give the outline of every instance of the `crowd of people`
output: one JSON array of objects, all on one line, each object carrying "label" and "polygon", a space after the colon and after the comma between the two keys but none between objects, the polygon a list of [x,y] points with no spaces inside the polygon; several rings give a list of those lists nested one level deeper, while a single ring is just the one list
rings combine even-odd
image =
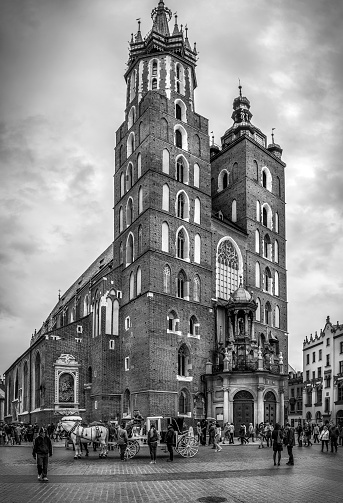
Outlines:
[{"label": "crowd of people", "polygon": [[[17,422],[15,423],[4,423],[0,422],[0,445],[5,445],[9,446],[16,445],[20,445],[23,443],[32,443],[38,436],[40,427],[37,423],[31,424],[26,424]],[[54,424],[53,422],[44,426],[47,436],[53,441],[57,442],[64,437],[64,432],[60,423]]]},{"label": "crowd of people", "polygon": [[259,424],[254,427],[251,422],[247,427],[244,423],[240,425],[237,432],[233,423],[226,422],[222,428],[217,421],[204,421],[198,422],[196,432],[199,443],[204,446],[207,445],[213,448],[217,452],[222,451],[222,444],[235,444],[235,437],[241,445],[258,442],[258,449],[266,447],[273,449],[273,454],[274,466],[280,466],[281,453],[285,447],[289,457],[287,465],[294,465],[293,447],[297,444],[300,447],[310,447],[316,443],[321,444],[321,452],[328,452],[330,447],[330,452],[337,453],[338,445],[343,446],[343,425],[337,425],[332,422],[326,421],[325,423],[315,424],[308,422],[303,424],[299,423],[296,427],[291,426],[288,422],[282,427],[278,422],[274,425],[268,422]]}]

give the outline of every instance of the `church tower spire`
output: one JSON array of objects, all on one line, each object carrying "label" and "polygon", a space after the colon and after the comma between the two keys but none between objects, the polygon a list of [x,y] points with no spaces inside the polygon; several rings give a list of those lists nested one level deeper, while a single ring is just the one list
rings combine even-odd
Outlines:
[{"label": "church tower spire", "polygon": [[[144,38],[140,34],[140,24],[136,35],[130,43],[128,67],[125,76],[127,91],[124,121],[116,134],[114,189],[114,237],[113,248],[115,267],[122,283],[121,315],[131,336],[122,344],[123,358],[132,365],[125,375],[125,386],[135,397],[136,407],[146,416],[160,415],[162,410],[167,415],[178,415],[165,404],[175,404],[175,392],[193,402],[193,394],[201,388],[200,373],[191,370],[200,368],[202,363],[198,355],[200,335],[199,320],[203,320],[203,331],[207,334],[209,319],[209,302],[201,291],[210,288],[212,280],[211,250],[211,221],[208,216],[211,206],[211,175],[209,161],[208,120],[194,111],[194,90],[197,84],[195,71],[198,52],[190,46],[187,30],[179,30],[176,16],[173,30],[168,29],[172,14],[161,0],[152,12],[152,29]],[[164,382],[160,381],[156,369],[163,362],[168,362]],[[201,343],[208,353],[211,343],[205,338]],[[171,344],[165,345],[166,333]]]}]

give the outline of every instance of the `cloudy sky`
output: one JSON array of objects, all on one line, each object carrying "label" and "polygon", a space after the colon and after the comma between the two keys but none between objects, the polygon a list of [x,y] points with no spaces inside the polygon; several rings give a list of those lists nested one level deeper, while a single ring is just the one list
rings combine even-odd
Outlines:
[{"label": "cloudy sky", "polygon": [[[63,292],[112,241],[112,188],[114,132],[124,119],[125,90],[124,75],[128,54],[128,42],[137,29],[136,18],[141,18],[143,36],[151,29],[150,12],[158,4],[155,0],[0,0],[0,160],[1,164],[0,253],[0,375],[28,347],[32,333],[39,328],[57,301],[59,289]],[[287,164],[286,174],[290,364],[302,370],[302,343],[305,336],[323,328],[327,314],[335,322],[343,322],[343,172],[341,146],[343,139],[342,121],[343,71],[342,61],[343,35],[343,2],[331,0],[186,0],[168,0],[165,5],[178,14],[179,24],[188,25],[191,44],[196,41],[199,54],[197,73],[196,111],[209,118],[216,142],[231,124],[232,100],[238,93],[238,77],[242,82],[243,92],[250,100],[254,124],[270,137],[271,128],[275,127],[275,141],[284,148],[283,159]]]}]

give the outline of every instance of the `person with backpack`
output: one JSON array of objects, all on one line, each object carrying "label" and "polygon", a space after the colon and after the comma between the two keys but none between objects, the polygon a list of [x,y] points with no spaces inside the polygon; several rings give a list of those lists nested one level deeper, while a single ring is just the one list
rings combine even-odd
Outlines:
[{"label": "person with backpack", "polygon": [[156,454],[157,448],[158,434],[154,423],[151,423],[150,430],[149,428],[147,439],[150,451],[150,457],[151,459],[150,464],[156,464]]},{"label": "person with backpack", "polygon": [[276,423],[271,436],[273,450],[273,454],[274,466],[276,466],[276,454],[278,454],[278,466],[280,466],[281,457],[281,453],[283,449],[283,437],[280,424]]}]

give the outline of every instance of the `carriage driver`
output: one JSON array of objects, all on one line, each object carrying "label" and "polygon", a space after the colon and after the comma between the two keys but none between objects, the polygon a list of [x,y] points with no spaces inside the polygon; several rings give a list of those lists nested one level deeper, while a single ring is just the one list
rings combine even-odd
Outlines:
[{"label": "carriage driver", "polygon": [[37,461],[38,480],[43,481],[48,481],[47,474],[48,462],[48,458],[52,456],[52,444],[50,439],[47,435],[47,432],[45,428],[41,427],[39,431],[39,435],[34,439],[32,455]]}]

